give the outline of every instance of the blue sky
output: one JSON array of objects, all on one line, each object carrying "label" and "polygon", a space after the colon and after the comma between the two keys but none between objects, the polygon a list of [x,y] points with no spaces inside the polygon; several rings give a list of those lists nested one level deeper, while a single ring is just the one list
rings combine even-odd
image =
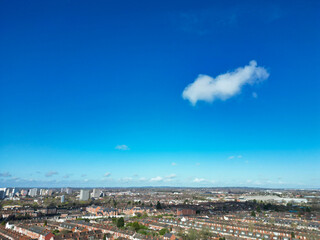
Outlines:
[{"label": "blue sky", "polygon": [[104,186],[238,186],[319,188],[320,177],[320,149],[319,66],[320,60],[319,1],[93,1],[0,1],[0,186]]}]

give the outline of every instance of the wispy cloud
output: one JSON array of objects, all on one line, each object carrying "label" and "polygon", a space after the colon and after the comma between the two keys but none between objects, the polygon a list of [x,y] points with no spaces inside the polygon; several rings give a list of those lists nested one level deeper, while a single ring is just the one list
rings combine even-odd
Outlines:
[{"label": "wispy cloud", "polygon": [[210,184],[217,183],[215,182],[217,181],[208,179],[196,177],[191,181],[194,183],[201,184],[199,183],[204,184]]},{"label": "wispy cloud", "polygon": [[158,182],[163,181],[163,178],[159,176],[155,177],[154,177],[150,179],[150,182]]},{"label": "wispy cloud", "polygon": [[117,145],[115,148],[115,149],[124,151],[129,150],[130,150],[128,146],[126,145]]},{"label": "wispy cloud", "polygon": [[203,178],[196,178],[192,181],[195,183],[201,183],[207,181]]},{"label": "wispy cloud", "polygon": [[176,174],[171,174],[169,175],[168,175],[164,177],[159,176],[151,178],[149,181],[152,182],[170,182],[177,178]]},{"label": "wispy cloud", "polygon": [[165,183],[166,182],[171,182],[172,181],[177,177],[176,174],[171,174],[167,176],[164,178]]},{"label": "wispy cloud", "polygon": [[0,173],[0,177],[11,177],[12,175],[8,172],[2,172],[4,173]]},{"label": "wispy cloud", "polygon": [[249,64],[244,67],[237,68],[236,70],[219,75],[214,78],[210,76],[206,75],[199,75],[195,81],[187,86],[184,90],[182,94],[183,99],[189,100],[194,107],[198,101],[212,102],[218,99],[222,100],[226,100],[241,92],[241,88],[246,84],[253,85],[259,81],[267,79],[269,76],[269,74],[265,68],[257,66],[257,62],[253,60]]},{"label": "wispy cloud", "polygon": [[176,178],[176,174],[171,174],[165,177],[169,179]]},{"label": "wispy cloud", "polygon": [[58,175],[58,172],[54,171],[49,171],[51,172],[47,172],[45,175],[46,177],[50,177],[56,175]]},{"label": "wispy cloud", "polygon": [[171,163],[172,166],[176,166],[178,164],[174,162]]},{"label": "wispy cloud", "polygon": [[104,175],[104,177],[110,177],[111,175],[111,173],[110,172],[106,172]]}]

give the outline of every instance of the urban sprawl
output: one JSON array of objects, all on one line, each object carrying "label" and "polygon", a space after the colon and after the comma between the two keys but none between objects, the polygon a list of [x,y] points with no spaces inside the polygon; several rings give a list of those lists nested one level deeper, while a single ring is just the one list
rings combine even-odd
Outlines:
[{"label": "urban sprawl", "polygon": [[9,240],[17,240],[38,239],[45,240],[76,239],[90,240],[107,239],[130,239],[134,240],[147,239],[171,240],[204,239],[263,239],[267,240],[320,239],[320,219],[319,215],[320,207],[320,190],[312,190],[264,189],[250,188],[164,188],[101,188],[89,189],[67,188],[51,188],[47,189],[33,188],[0,188],[0,239]]}]

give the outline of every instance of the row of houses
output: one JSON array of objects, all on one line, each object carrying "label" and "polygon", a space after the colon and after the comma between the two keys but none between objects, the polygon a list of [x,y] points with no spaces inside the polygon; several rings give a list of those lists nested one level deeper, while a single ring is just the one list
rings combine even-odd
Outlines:
[{"label": "row of houses", "polygon": [[[207,220],[208,221],[196,221],[194,218],[190,221],[181,221],[165,219],[159,219],[159,223],[168,225],[172,227],[190,229],[188,228],[193,228],[199,230],[203,229],[205,227],[211,231],[211,232],[220,234],[225,235],[234,236],[240,238],[249,239],[282,240],[288,240],[292,238],[291,232],[285,231],[273,230],[265,228],[266,229],[258,229],[253,227],[243,226],[235,224],[224,222],[225,223],[211,221]],[[295,234],[297,238],[302,239],[309,239],[304,235]]]},{"label": "row of houses", "polygon": [[6,225],[6,229],[10,229],[20,234],[22,234],[32,239],[47,240],[54,240],[54,234],[49,231],[44,227],[42,227],[32,224],[34,225],[20,224],[13,224],[7,223]]},{"label": "row of houses", "polygon": [[57,208],[53,207],[51,208],[41,208],[37,209],[31,208],[11,208],[13,209],[6,208],[5,210],[1,210],[0,213],[0,217],[4,218],[8,218],[10,216],[21,216],[38,217],[44,215],[53,215],[57,214]]},{"label": "row of houses", "polygon": [[0,226],[0,239],[3,240],[31,240],[31,238],[22,234],[16,232],[10,229],[6,229],[5,226]]},{"label": "row of houses", "polygon": [[112,217],[117,216],[121,214],[126,215],[137,215],[138,213],[142,214],[145,213],[149,214],[154,211],[154,209],[149,207],[135,207],[123,209],[110,208],[106,208],[99,206],[90,206],[86,208],[86,211],[91,214],[98,216],[107,216]]}]

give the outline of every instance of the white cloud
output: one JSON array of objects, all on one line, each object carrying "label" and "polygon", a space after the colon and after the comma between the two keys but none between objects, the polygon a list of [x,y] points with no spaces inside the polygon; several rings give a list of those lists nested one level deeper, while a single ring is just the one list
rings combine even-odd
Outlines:
[{"label": "white cloud", "polygon": [[204,178],[195,178],[193,181],[193,182],[198,183],[200,183],[206,181]]},{"label": "white cloud", "polygon": [[110,172],[106,172],[104,175],[104,177],[110,177],[111,173]]},{"label": "white cloud", "polygon": [[151,178],[150,181],[151,182],[170,182],[177,178],[176,174],[170,174],[170,175],[163,177],[159,176]]},{"label": "white cloud", "polygon": [[120,150],[127,151],[125,150],[130,150],[128,146],[126,145],[117,145],[115,148],[115,149]]},{"label": "white cloud", "polygon": [[171,174],[167,176],[164,178],[164,181],[169,182],[173,181],[177,176],[175,175],[177,174]]},{"label": "white cloud", "polygon": [[229,156],[228,159],[230,160],[235,158],[235,156]]},{"label": "white cloud", "polygon": [[158,182],[163,180],[163,178],[159,176],[153,178],[151,178],[150,181],[153,182]]},{"label": "white cloud", "polygon": [[178,164],[174,162],[171,163],[172,166],[176,166]]},{"label": "white cloud", "polygon": [[198,101],[214,102],[217,99],[226,100],[241,92],[242,87],[247,84],[252,85],[257,82],[268,78],[269,74],[266,69],[262,67],[258,67],[256,61],[252,60],[248,65],[238,68],[234,71],[221,74],[214,78],[210,76],[206,75],[199,75],[197,79],[192,83],[187,86],[184,90],[182,94],[183,99],[189,100],[194,107]]},{"label": "white cloud", "polygon": [[165,177],[171,179],[173,178],[176,178],[176,174],[171,174]]}]

